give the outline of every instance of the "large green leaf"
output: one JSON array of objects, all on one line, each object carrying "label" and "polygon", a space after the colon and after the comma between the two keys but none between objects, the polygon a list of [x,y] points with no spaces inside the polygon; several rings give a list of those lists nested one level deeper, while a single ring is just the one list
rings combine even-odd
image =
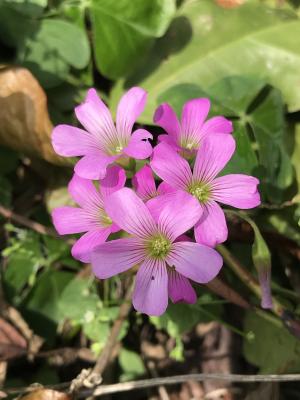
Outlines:
[{"label": "large green leaf", "polygon": [[244,340],[244,355],[249,362],[259,367],[262,373],[276,373],[299,372],[300,368],[299,358],[300,352],[300,341],[294,337],[283,327],[275,325],[252,312],[248,312],[245,320],[245,324],[244,328],[246,332],[253,332],[254,336],[253,340]]},{"label": "large green leaf", "polygon": [[120,0],[116,1],[106,0],[93,0],[91,6],[91,16],[94,36],[93,41],[97,66],[103,75],[113,79],[128,75],[139,62],[146,53],[152,44],[154,38],[162,36],[165,32],[175,12],[175,0]]},{"label": "large green leaf", "polygon": [[37,77],[45,87],[52,87],[57,85],[61,80],[65,79],[69,71],[70,66],[79,69],[86,67],[90,58],[90,47],[84,30],[80,28],[76,25],[66,21],[58,19],[44,19],[34,33],[26,38],[19,48],[18,59],[22,64],[30,69]]},{"label": "large green leaf", "polygon": [[226,10],[219,7],[210,0],[194,1],[190,0],[184,3],[165,37],[155,45],[149,57],[142,66],[126,84],[128,86],[135,84],[139,84],[149,91],[148,107],[142,117],[144,122],[150,122],[160,94],[175,84],[184,83],[198,84],[204,89],[223,77],[236,74],[256,77],[264,79],[281,90],[291,112],[300,109],[300,92],[298,88],[300,64],[300,48],[295,38],[300,36],[300,24],[295,14],[289,11],[275,10],[262,5],[248,3],[235,9]]}]

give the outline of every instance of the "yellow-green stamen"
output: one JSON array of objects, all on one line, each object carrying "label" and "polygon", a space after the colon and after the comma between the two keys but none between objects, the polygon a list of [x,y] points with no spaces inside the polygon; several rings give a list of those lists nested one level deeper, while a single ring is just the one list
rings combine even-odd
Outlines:
[{"label": "yellow-green stamen", "polygon": [[192,184],[188,187],[188,189],[189,193],[196,197],[200,203],[204,203],[208,201],[210,199],[211,195],[211,190],[209,184],[202,182],[196,182]]},{"label": "yellow-green stamen", "polygon": [[147,246],[147,247],[150,257],[157,258],[162,258],[166,257],[170,250],[171,246],[171,242],[167,238],[160,234],[154,236],[148,241]]}]

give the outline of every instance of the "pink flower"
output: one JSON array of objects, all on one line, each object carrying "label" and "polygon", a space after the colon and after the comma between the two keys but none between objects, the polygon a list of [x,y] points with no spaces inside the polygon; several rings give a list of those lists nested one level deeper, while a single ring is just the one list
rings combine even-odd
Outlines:
[{"label": "pink flower", "polygon": [[[175,189],[185,191],[192,197],[197,199],[202,210],[194,230],[196,241],[203,244],[214,247],[216,244],[224,242],[227,238],[228,232],[224,213],[217,202],[244,209],[254,208],[260,204],[260,196],[256,186],[260,183],[256,177],[240,174],[234,174],[218,177],[217,176],[230,159],[235,149],[235,140],[231,135],[215,134],[206,137],[197,153],[193,173],[188,163],[166,143],[159,144],[154,150],[151,167],[158,176]],[[151,209],[152,213],[157,214],[164,203],[172,201],[172,193],[149,201],[148,205]]]},{"label": "pink flower", "polygon": [[145,202],[160,195],[168,193],[174,191],[174,189],[164,182],[160,183],[160,184],[156,190],[156,186],[152,171],[149,165],[145,165],[136,173],[132,179],[132,184],[136,192],[141,199]]},{"label": "pink flower", "polygon": [[83,156],[77,163],[75,167],[75,171],[77,175],[87,179],[101,179],[105,177],[107,165],[111,164],[122,156],[127,156],[139,159],[144,159],[150,156],[152,152],[152,148],[147,139],[152,139],[152,135],[147,131],[143,129],[138,129],[131,134],[134,123],[144,109],[147,95],[145,91],[138,87],[132,87],[120,100],[117,111],[116,122],[116,126],[114,125],[110,111],[98,96],[95,89],[90,89],[84,103],[75,108],[75,112],[78,119],[86,130],[81,129],[67,125],[59,125],[53,130],[52,139],[52,143],[55,151],[60,155],[68,157],[79,156]]},{"label": "pink flower", "polygon": [[97,190],[92,181],[80,177],[75,174],[69,184],[68,190],[73,199],[80,207],[61,207],[54,209],[52,213],[53,223],[57,231],[61,235],[86,232],[73,246],[71,251],[73,257],[83,262],[90,262],[90,254],[93,248],[101,243],[105,242],[110,233],[120,230],[112,221],[106,213],[104,202],[111,194],[124,186],[126,180],[126,176],[124,170],[118,166],[112,166],[107,169],[107,175],[100,183],[100,191]]},{"label": "pink flower", "polygon": [[210,108],[210,101],[205,98],[198,98],[187,101],[183,107],[181,122],[180,124],[174,111],[168,103],[164,103],[157,108],[154,117],[154,122],[163,128],[169,135],[159,135],[159,141],[165,142],[178,151],[185,151],[189,153],[198,150],[203,140],[206,136],[218,133],[232,133],[232,122],[221,116],[217,116],[209,119],[205,122]]},{"label": "pink flower", "polygon": [[201,209],[195,198],[181,191],[177,191],[173,198],[174,202],[163,207],[156,223],[144,203],[131,189],[124,188],[111,195],[105,206],[107,212],[111,219],[132,237],[110,241],[96,247],[92,254],[92,265],[95,275],[101,279],[105,279],[125,271],[136,265],[141,264],[137,273],[133,298],[133,304],[136,310],[151,315],[160,315],[166,310],[168,303],[168,294],[174,302],[183,299],[193,301],[189,279],[201,283],[206,283],[217,275],[222,265],[222,258],[214,249],[191,242],[175,242],[176,239],[195,224],[201,213]]}]

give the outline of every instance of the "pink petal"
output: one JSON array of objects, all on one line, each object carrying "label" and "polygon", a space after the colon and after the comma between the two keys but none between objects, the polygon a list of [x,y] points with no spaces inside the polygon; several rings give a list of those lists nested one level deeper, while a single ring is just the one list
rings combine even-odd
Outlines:
[{"label": "pink petal", "polygon": [[165,262],[161,260],[156,260],[148,259],[142,264],[137,273],[133,297],[133,305],[136,310],[149,315],[158,316],[164,313],[168,304],[168,277]]},{"label": "pink petal", "polygon": [[107,213],[113,221],[115,223],[122,229],[129,233],[137,236],[143,238],[153,234],[157,229],[156,225],[148,209],[141,199],[136,195],[134,191],[128,188],[123,188],[108,197],[105,202],[105,209]]},{"label": "pink petal", "polygon": [[116,122],[117,131],[124,141],[130,137],[132,130],[133,126],[137,119],[144,110],[147,98],[147,92],[141,88],[137,87],[133,87],[124,94],[121,99],[118,105],[117,111]]},{"label": "pink petal", "polygon": [[202,135],[203,137],[210,134],[220,133],[227,134],[231,133],[233,130],[233,126],[231,121],[221,116],[216,116],[206,121],[203,125],[201,129]]},{"label": "pink petal", "polygon": [[168,256],[166,261],[171,266],[175,266],[177,272],[194,281],[200,283],[206,283],[216,277],[222,267],[223,261],[221,256],[213,249],[197,243],[187,242],[175,242],[172,246],[172,251]]},{"label": "pink petal", "polygon": [[93,154],[99,152],[97,142],[94,137],[87,132],[81,129],[67,125],[59,125],[55,127],[52,133],[52,144],[55,151],[59,155],[67,157],[80,156],[87,154]]},{"label": "pink petal", "polygon": [[201,129],[204,122],[208,114],[210,106],[210,101],[205,98],[200,98],[196,99],[193,99],[186,102],[183,108],[182,114],[181,125],[181,142],[185,143],[198,144],[200,143],[202,137],[202,133]]},{"label": "pink petal", "polygon": [[222,243],[227,240],[228,235],[228,231],[225,216],[223,211],[219,205],[215,201],[211,201],[204,206],[203,207],[203,214],[194,229],[195,237],[197,242],[214,248],[217,244]]},{"label": "pink petal", "polygon": [[106,152],[108,148],[109,150],[111,144],[118,143],[118,138],[116,130],[109,110],[104,103],[99,97],[95,89],[89,89],[84,103],[83,103],[75,108],[75,112],[78,119],[88,132],[90,132],[94,137],[102,151]]},{"label": "pink petal", "polygon": [[231,174],[229,175],[223,176],[215,179],[212,184],[213,197],[215,200],[231,206],[243,209],[248,209],[256,207],[261,203],[260,199],[260,195],[257,189],[258,183],[259,185],[259,181],[256,177],[240,174]]},{"label": "pink petal", "polygon": [[[182,191],[177,191],[177,192],[161,196],[167,198],[167,202],[165,198],[158,220],[158,227],[172,242],[179,236],[187,231],[194,226],[202,215],[202,209],[198,201],[194,196]],[[159,196],[155,200],[159,201]]]},{"label": "pink petal", "polygon": [[132,183],[134,188],[136,192],[139,196],[144,201],[148,200],[155,196],[156,196],[156,189],[155,182],[152,171],[148,164],[146,165],[140,169],[134,176],[132,179]]},{"label": "pink petal", "polygon": [[109,166],[106,171],[106,176],[100,182],[100,191],[104,198],[108,196],[118,190],[124,187],[126,180],[126,175],[125,170],[118,166]]},{"label": "pink petal", "polygon": [[129,143],[126,148],[124,148],[123,152],[127,155],[134,158],[139,159],[145,159],[149,157],[152,153],[152,147],[148,140],[148,139],[152,139],[153,137],[147,130],[141,129],[139,129],[134,132],[133,133],[130,139]]},{"label": "pink petal", "polygon": [[82,262],[87,263],[91,262],[91,254],[93,249],[101,243],[105,242],[111,232],[111,228],[103,228],[105,229],[100,228],[86,233],[78,240],[76,242],[73,246],[71,252],[73,257],[81,261]]},{"label": "pink petal", "polygon": [[161,195],[174,192],[175,191],[177,190],[173,188],[165,182],[162,182],[158,185],[157,192],[160,196]]},{"label": "pink petal", "polygon": [[197,298],[195,291],[192,286],[189,280],[182,275],[178,273],[175,270],[171,269],[168,272],[168,293],[173,303],[184,302],[191,304],[196,304]]},{"label": "pink petal", "polygon": [[234,138],[230,135],[218,134],[217,133],[213,135],[208,135],[203,141],[197,153],[194,169],[193,176],[196,180],[208,182],[215,178],[218,173],[223,169],[232,156],[235,150],[235,142]]},{"label": "pink petal", "polygon": [[102,197],[91,180],[86,179],[82,178],[75,174],[74,174],[68,186],[68,190],[74,201],[83,208],[98,210],[97,209],[101,206],[103,206],[103,202]]},{"label": "pink petal", "polygon": [[158,136],[158,143],[165,143],[172,147],[175,151],[180,151],[181,149],[181,148],[177,143],[173,137],[169,135],[165,135],[163,134]]},{"label": "pink petal", "polygon": [[109,278],[123,272],[140,263],[145,259],[145,253],[140,241],[134,238],[124,238],[103,243],[95,248],[91,255],[91,260],[93,272],[95,276],[101,279]]},{"label": "pink petal", "polygon": [[192,180],[192,175],[190,167],[187,161],[177,154],[172,147],[164,143],[159,143],[154,149],[152,159],[150,163],[151,167],[156,174],[163,180],[167,183],[174,188],[179,189],[185,190],[187,186]]},{"label": "pink petal", "polygon": [[57,231],[60,235],[78,233],[84,232],[95,229],[97,226],[95,221],[89,217],[85,211],[81,208],[69,207],[60,207],[53,210],[52,215],[53,223]]},{"label": "pink petal", "polygon": [[75,170],[76,174],[83,178],[87,179],[96,180],[104,178],[106,174],[107,166],[115,161],[119,157],[113,156],[105,156],[99,152],[99,155],[87,155],[80,159],[75,166],[74,170]]},{"label": "pink petal", "polygon": [[175,143],[177,143],[180,133],[180,125],[177,117],[176,114],[172,108],[168,103],[162,103],[156,110],[153,119],[154,123],[158,125],[164,129],[170,136]]}]

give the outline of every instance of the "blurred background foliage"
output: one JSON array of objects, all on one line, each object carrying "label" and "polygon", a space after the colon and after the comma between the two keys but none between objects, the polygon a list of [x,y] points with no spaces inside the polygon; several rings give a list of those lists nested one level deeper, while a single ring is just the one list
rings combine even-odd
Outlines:
[{"label": "blurred background foliage", "polygon": [[[126,380],[146,375],[148,370],[143,351],[145,341],[157,346],[160,340],[164,343],[164,357],[173,360],[187,372],[186,360],[197,335],[197,327],[217,322],[228,328],[242,349],[238,356],[242,372],[257,371],[272,373],[300,372],[300,329],[297,322],[300,317],[300,277],[299,273],[300,245],[300,10],[298,1],[262,0],[117,0],[0,0],[0,202],[2,208],[9,209],[29,220],[36,221],[47,228],[51,227],[49,212],[56,206],[70,202],[65,188],[72,171],[65,162],[54,155],[49,141],[53,123],[75,123],[73,107],[83,100],[87,88],[95,86],[114,112],[119,98],[128,87],[138,84],[149,92],[147,107],[139,122],[151,127],[153,112],[159,103],[168,101],[179,115],[185,100],[197,97],[210,97],[212,104],[210,116],[221,114],[233,120],[237,151],[223,173],[245,173],[257,176],[261,180],[262,206],[246,214],[228,212],[230,236],[226,246],[256,279],[257,273],[255,267],[261,259],[272,264],[272,288],[274,297],[282,307],[280,312],[262,314],[255,311],[242,311],[204,287],[197,287],[199,298],[196,305],[170,305],[166,314],[159,318],[147,318],[132,312],[118,336],[123,345],[118,349],[112,381]],[[70,257],[70,241],[58,239],[48,230],[42,235],[34,227],[7,220],[2,211],[0,241],[2,252],[2,305],[11,305],[19,311],[32,330],[44,340],[43,351],[63,347],[88,348],[92,357],[101,352],[108,338],[125,293],[127,278],[123,276],[99,283],[93,279],[88,268]],[[76,364],[66,371],[52,366],[46,358],[38,359],[28,371],[24,371],[24,351],[1,357],[10,361],[6,382],[7,386],[25,385],[34,381],[49,384],[72,379],[83,365]],[[226,265],[221,278],[252,305],[259,307],[259,300]],[[297,385],[293,389],[282,388],[283,399],[299,398],[300,391]],[[195,343],[201,347],[201,338]],[[1,352],[6,344],[0,343]],[[256,247],[252,252],[253,239]]]}]

